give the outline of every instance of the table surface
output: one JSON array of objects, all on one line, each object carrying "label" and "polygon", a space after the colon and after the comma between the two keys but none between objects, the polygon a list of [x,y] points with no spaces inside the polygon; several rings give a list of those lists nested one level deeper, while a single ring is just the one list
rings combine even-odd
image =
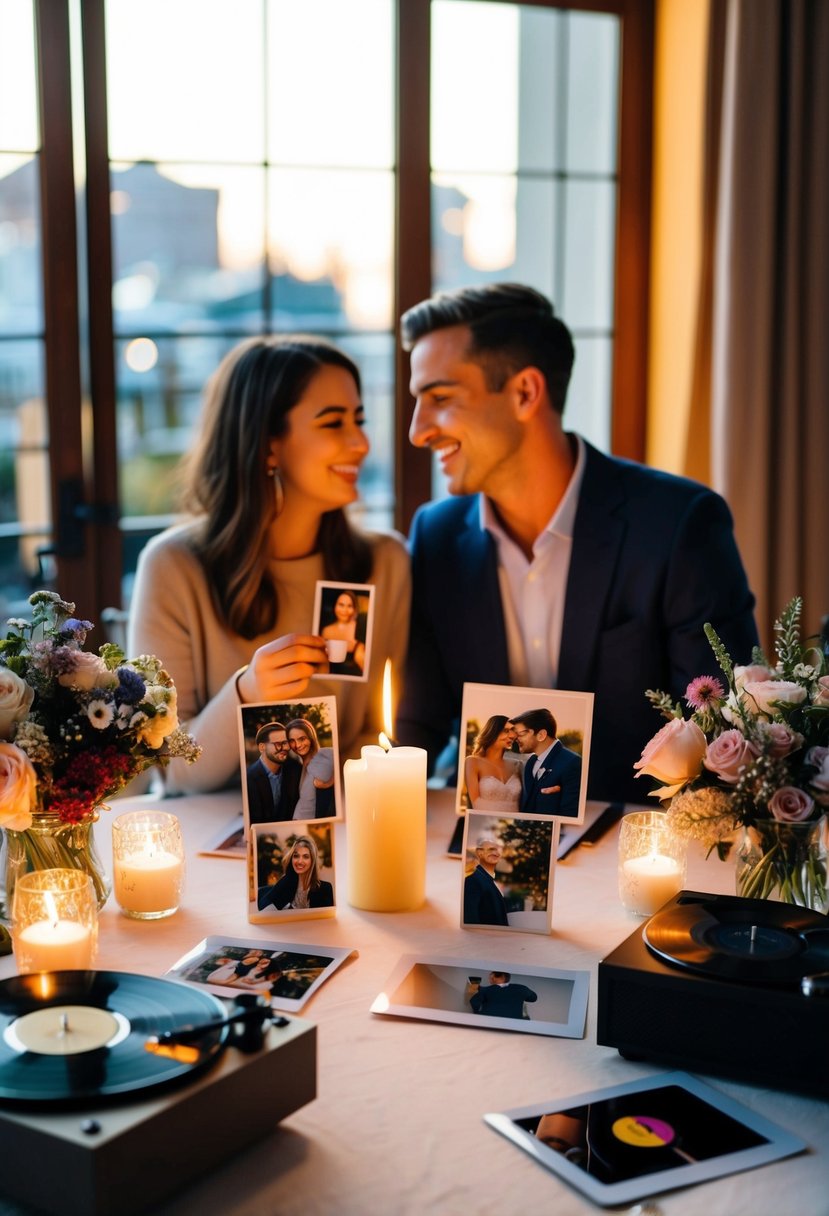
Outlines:
[{"label": "table surface", "polygon": [[[187,950],[209,935],[342,946],[358,950],[311,999],[300,1014],[318,1025],[318,1097],[253,1146],[154,1211],[160,1216],[244,1216],[316,1216],[414,1216],[428,1212],[443,1216],[555,1211],[557,1216],[596,1212],[595,1206],[485,1125],[482,1115],[662,1073],[660,1066],[626,1061],[613,1049],[596,1045],[597,964],[640,924],[620,907],[616,877],[617,827],[592,847],[578,847],[556,868],[552,935],[459,928],[461,863],[444,855],[453,824],[453,791],[430,791],[427,901],[417,913],[377,914],[352,909],[345,901],[345,824],[336,825],[338,903],[336,919],[295,921],[278,926],[248,924],[243,861],[197,853],[241,809],[238,796],[227,793],[158,802],[150,796],[117,800],[112,813],[160,805],[180,817],[188,856],[187,890],[179,913],[165,921],[139,922],[122,916],[112,898],[101,913],[98,968],[160,976]],[[409,953],[590,971],[590,993],[585,1037],[575,1040],[373,1015],[368,1010],[402,955]],[[829,1103],[725,1080],[704,1078],[715,1087],[808,1141],[809,1152],[744,1173],[658,1196],[662,1216],[761,1216],[770,1213],[822,1216],[829,1211]],[[687,888],[721,893],[733,891],[733,867],[691,853]],[[109,863],[111,826],[105,817],[96,829],[99,852]],[[15,973],[13,958],[0,959],[0,979]],[[0,1215],[12,1216],[21,1210],[0,1198]],[[723,1036],[739,1036],[739,1027],[722,1026]],[[774,1051],[774,1026],[769,1026],[769,1050]]]}]

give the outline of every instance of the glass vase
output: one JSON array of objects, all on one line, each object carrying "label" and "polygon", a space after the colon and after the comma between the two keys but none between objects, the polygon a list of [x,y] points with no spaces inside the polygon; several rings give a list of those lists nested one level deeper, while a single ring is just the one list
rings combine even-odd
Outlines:
[{"label": "glass vase", "polygon": [[826,820],[822,819],[803,822],[757,821],[753,826],[745,828],[736,856],[736,894],[747,898],[774,900],[824,913],[829,909],[829,895],[827,891],[827,855]]},{"label": "glass vase", "polygon": [[43,808],[34,810],[32,826],[24,831],[5,830],[4,874],[5,878],[5,915],[10,915],[16,880],[24,873],[49,869],[77,869],[86,872],[92,878],[98,909],[102,908],[111,892],[111,880],[107,874],[95,847],[93,828],[99,817],[97,808],[79,822],[69,823],[62,821],[59,815]]}]

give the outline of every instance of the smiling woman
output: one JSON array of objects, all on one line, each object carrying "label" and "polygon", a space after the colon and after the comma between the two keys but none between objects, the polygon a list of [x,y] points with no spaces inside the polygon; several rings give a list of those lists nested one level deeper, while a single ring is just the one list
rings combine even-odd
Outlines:
[{"label": "smiling woman", "polygon": [[[185,503],[196,518],[155,538],[141,556],[133,600],[130,641],[143,653],[163,638],[165,659],[179,689],[179,714],[202,744],[205,760],[198,770],[171,773],[173,788],[208,789],[224,786],[237,772],[237,710],[240,702],[276,702],[301,695],[316,675],[315,693],[334,692],[338,699],[340,745],[346,755],[381,729],[381,673],[387,657],[401,670],[409,607],[409,563],[400,537],[361,533],[350,524],[343,509],[357,498],[357,477],[368,451],[358,369],[341,350],[325,342],[308,338],[259,338],[242,343],[225,358],[208,386],[200,442],[187,464]],[[376,665],[365,683],[351,690],[324,684],[328,666],[324,638],[310,633],[316,582],[322,579],[375,584],[378,588]]]}]

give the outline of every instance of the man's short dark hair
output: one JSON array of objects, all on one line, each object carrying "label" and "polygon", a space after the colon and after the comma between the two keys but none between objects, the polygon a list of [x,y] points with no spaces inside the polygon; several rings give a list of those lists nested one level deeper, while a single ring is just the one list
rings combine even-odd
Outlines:
[{"label": "man's short dark hair", "polygon": [[403,314],[401,324],[403,349],[411,350],[417,341],[436,330],[461,325],[467,325],[472,335],[468,354],[483,368],[489,391],[499,391],[509,377],[527,366],[536,367],[544,375],[552,405],[559,413],[563,411],[575,356],[573,341],[567,326],[556,316],[551,302],[538,291],[520,284],[500,283],[459,289],[441,293],[416,305]]},{"label": "man's short dark hair", "polygon": [[282,731],[287,733],[284,725],[279,722],[271,722],[259,728],[255,737],[255,745],[270,742],[269,737],[272,732],[277,731]]},{"label": "man's short dark hair", "polygon": [[534,708],[512,718],[513,724],[519,724],[536,734],[542,730],[546,731],[551,738],[555,739],[557,734],[557,723],[551,711],[546,708]]}]

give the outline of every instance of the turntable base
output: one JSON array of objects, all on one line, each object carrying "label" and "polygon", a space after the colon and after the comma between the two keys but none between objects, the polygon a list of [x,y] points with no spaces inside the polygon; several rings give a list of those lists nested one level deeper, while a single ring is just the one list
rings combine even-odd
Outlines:
[{"label": "turntable base", "polygon": [[[643,934],[659,919],[673,913],[679,925],[697,905],[703,920],[709,910],[716,916],[761,920],[764,912],[778,924],[768,932],[780,936],[781,906],[727,896],[684,891],[617,947],[598,967],[597,1043],[617,1048],[623,1056],[792,1091],[829,1095],[829,1054],[826,1050],[826,1031],[829,1024],[829,998],[802,994],[799,981],[786,973],[783,982],[748,982],[669,964],[647,947]],[[817,929],[821,940],[829,931],[829,918],[807,913],[828,927]],[[817,953],[817,969],[827,970],[822,947]],[[815,970],[816,963],[806,961],[804,971]]]},{"label": "turntable base", "polygon": [[271,1131],[277,1123],[316,1096],[316,1029],[313,1024],[293,1016],[284,1027],[270,1026],[261,1050],[245,1055],[233,1047],[226,1048],[211,1069],[181,1087],[138,1101],[58,1113],[0,1106],[0,1140],[5,1151],[0,1189],[10,1197],[59,1216],[130,1216],[163,1199]]}]

